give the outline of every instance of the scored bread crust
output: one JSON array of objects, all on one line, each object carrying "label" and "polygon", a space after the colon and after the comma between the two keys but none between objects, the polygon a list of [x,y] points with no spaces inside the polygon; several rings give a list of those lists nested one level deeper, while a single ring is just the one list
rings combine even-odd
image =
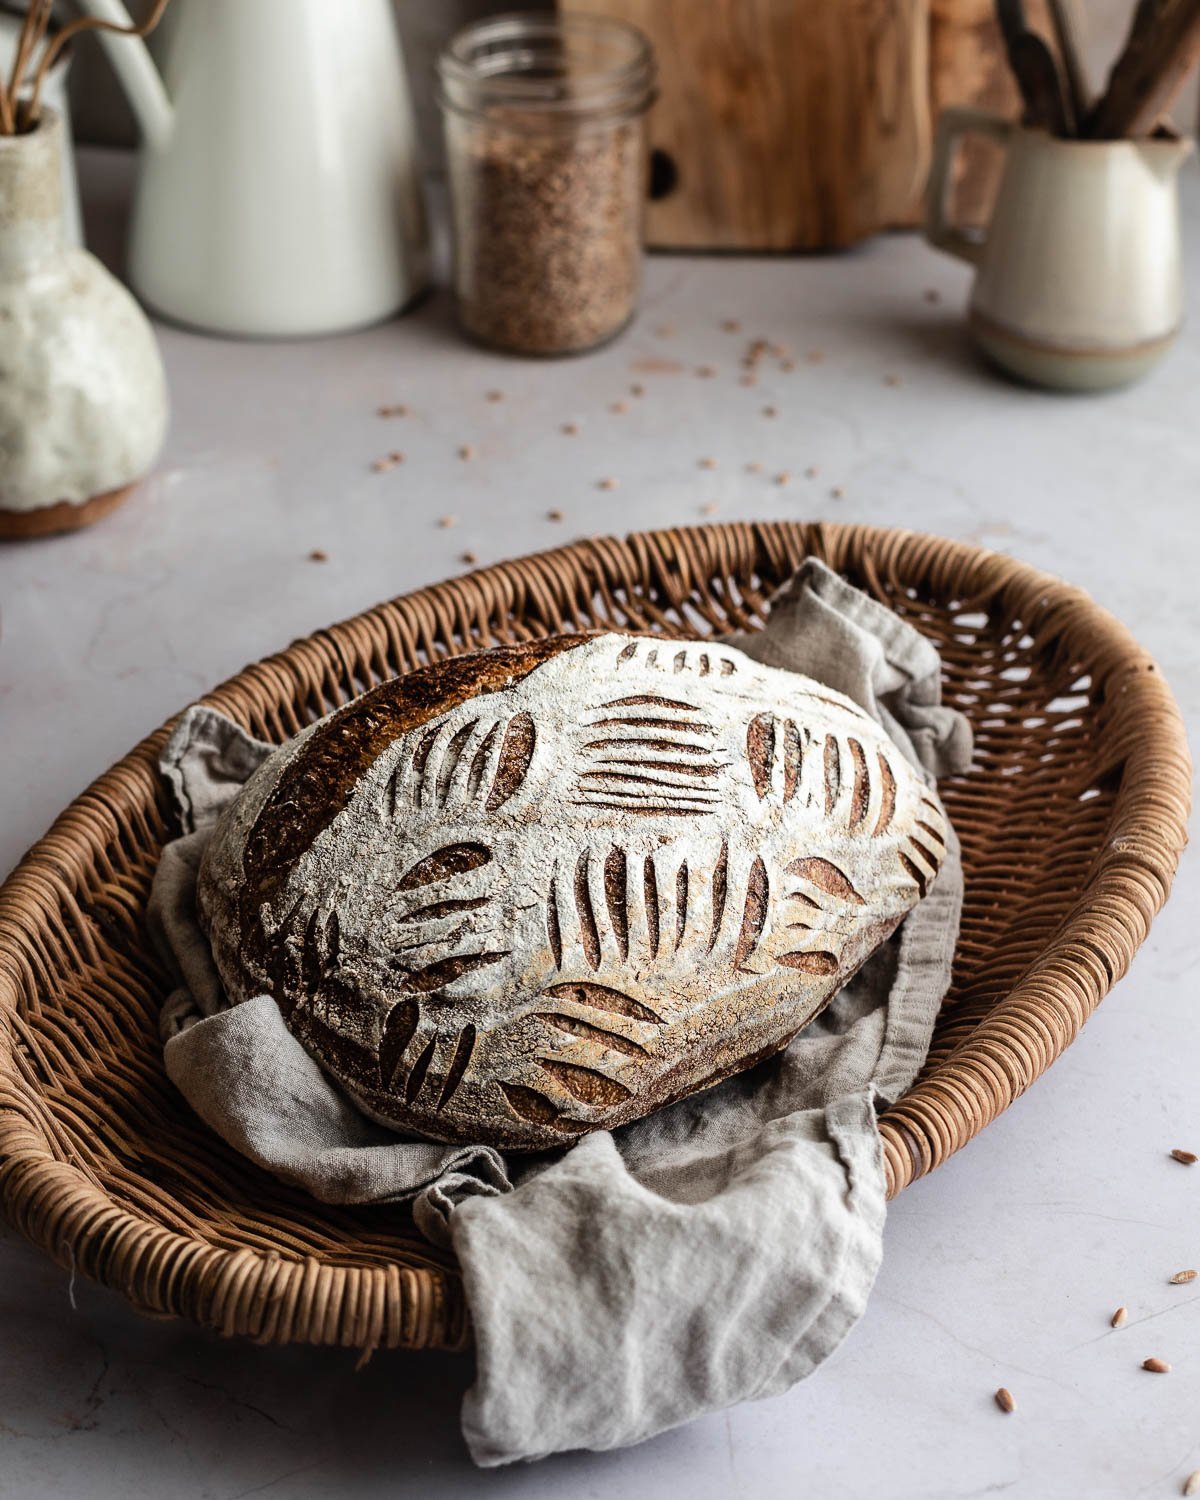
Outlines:
[{"label": "scored bread crust", "polygon": [[612,634],[563,636],[447,659],[382,685],[305,731],[262,766],[218,824],[201,863],[197,906],[230,1000],[271,993],[299,1041],[369,1115],[407,1133],[531,1150],[563,1145],[587,1130],[619,1126],[771,1055],[814,1017],[925,893],[945,857],[946,827],[938,801],[876,723],[849,699],[801,676],[760,665],[727,646]]}]

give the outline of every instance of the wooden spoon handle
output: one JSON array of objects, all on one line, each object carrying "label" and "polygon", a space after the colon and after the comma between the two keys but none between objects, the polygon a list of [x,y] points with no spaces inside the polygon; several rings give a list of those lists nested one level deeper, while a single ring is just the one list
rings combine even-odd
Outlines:
[{"label": "wooden spoon handle", "polygon": [[1085,62],[1085,29],[1080,0],[1049,0],[1049,10],[1061,63],[1077,120],[1081,122],[1087,117],[1094,104]]},{"label": "wooden spoon handle", "polygon": [[1200,58],[1200,0],[1140,0],[1127,42],[1113,69],[1106,90],[1087,123],[1086,135],[1099,139],[1135,138],[1149,135]]},{"label": "wooden spoon handle", "polygon": [[995,0],[996,18],[1007,49],[1011,49],[1019,37],[1025,33],[1027,29],[1023,0]]},{"label": "wooden spoon handle", "polygon": [[1047,43],[1037,34],[1027,31],[1015,41],[1009,52],[1010,62],[1026,104],[1026,124],[1043,128],[1058,136],[1066,137],[1075,135],[1074,113],[1061,72]]}]

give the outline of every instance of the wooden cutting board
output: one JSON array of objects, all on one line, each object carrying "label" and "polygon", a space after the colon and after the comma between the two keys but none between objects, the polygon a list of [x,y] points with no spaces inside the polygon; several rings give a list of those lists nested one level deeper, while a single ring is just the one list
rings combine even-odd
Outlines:
[{"label": "wooden cutting board", "polygon": [[562,11],[609,15],[632,23],[648,35],[657,52],[661,93],[650,120],[656,187],[671,186],[648,206],[647,242],[658,247],[772,250],[823,249],[850,245],[887,226],[912,222],[927,170],[930,138],[929,0],[557,0]]}]

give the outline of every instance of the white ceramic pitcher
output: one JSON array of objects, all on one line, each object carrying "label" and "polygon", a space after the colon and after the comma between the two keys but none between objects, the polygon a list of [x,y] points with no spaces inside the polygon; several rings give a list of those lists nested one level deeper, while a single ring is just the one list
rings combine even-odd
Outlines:
[{"label": "white ceramic pitcher", "polygon": [[[971,263],[976,269],[968,322],[975,341],[996,363],[1024,380],[1061,389],[1100,389],[1128,383],[1146,373],[1174,341],[1183,315],[1177,173],[1192,145],[1173,138],[1109,141],[1063,140],[971,108],[951,108],[939,120],[928,194],[927,236],[934,245]],[[946,206],[957,142],[970,131],[990,137],[1005,149],[1006,161],[990,223],[983,237],[974,237],[947,221]]]},{"label": "white ceramic pitcher", "polygon": [[[144,148],[130,234],[129,275],[145,301],[171,318],[209,331],[250,336],[309,336],[367,325],[392,315],[420,292],[427,278],[427,231],[415,156],[415,129],[392,0],[176,0],[169,12],[161,76],[141,39],[102,34],[143,129]],[[121,0],[81,0],[84,11],[118,24],[131,24]]]}]

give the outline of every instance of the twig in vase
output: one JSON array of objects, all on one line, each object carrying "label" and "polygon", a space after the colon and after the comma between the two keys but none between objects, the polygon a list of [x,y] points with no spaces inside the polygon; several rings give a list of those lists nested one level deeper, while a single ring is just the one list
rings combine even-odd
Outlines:
[{"label": "twig in vase", "polygon": [[[107,31],[125,35],[145,37],[157,26],[170,0],[156,0],[148,16],[141,24],[129,27],[93,17],[80,17],[66,24],[47,42],[53,0],[32,0],[25,18],[13,71],[7,89],[0,82],[0,133],[11,134],[34,129],[40,117],[42,92],[47,75],[66,45],[76,36],[86,31]],[[19,98],[26,76],[30,79],[28,98]],[[34,65],[40,47],[40,56]]]},{"label": "twig in vase", "polygon": [[27,66],[32,55],[43,41],[48,30],[52,16],[53,0],[32,0],[24,18],[9,78],[8,95],[14,103]]},{"label": "twig in vase", "polygon": [[29,60],[44,39],[51,20],[53,0],[31,0],[21,28],[6,91],[0,84],[0,93],[4,93],[4,133],[15,134],[18,127],[18,94]]}]

